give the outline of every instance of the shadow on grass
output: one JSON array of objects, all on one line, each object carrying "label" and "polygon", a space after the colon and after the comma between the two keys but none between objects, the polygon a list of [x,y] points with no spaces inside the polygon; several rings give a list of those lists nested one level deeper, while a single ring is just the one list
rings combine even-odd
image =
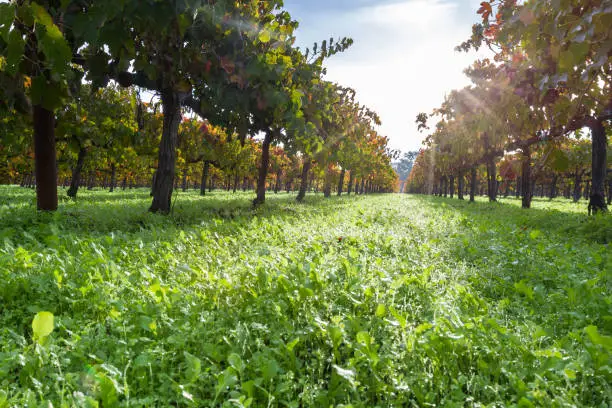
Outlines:
[{"label": "shadow on grass", "polygon": [[482,199],[474,203],[447,198],[419,196],[417,201],[439,215],[443,223],[448,218],[450,230],[442,238],[449,262],[469,265],[471,273],[467,278],[472,290],[493,307],[499,307],[510,315],[520,316],[537,323],[557,337],[588,326],[608,327],[609,306],[606,300],[612,288],[609,271],[612,264],[610,245],[612,241],[612,217],[609,213],[590,217],[585,213],[574,212],[582,205],[565,200],[535,200],[533,209],[522,209],[519,202],[506,199],[492,204]]},{"label": "shadow on grass", "polygon": [[467,200],[462,201],[457,199],[435,197],[431,196],[419,196],[421,200],[433,208],[441,208],[452,209],[460,212],[476,224],[485,225],[494,228],[502,224],[506,225],[514,223],[515,227],[527,230],[538,230],[548,235],[558,235],[564,239],[569,238],[582,239],[601,244],[607,244],[612,242],[612,214],[604,214],[593,216],[587,216],[586,202],[582,201],[575,203],[570,200],[564,199],[550,200],[546,198],[534,198],[531,209],[521,209],[521,200],[514,198],[502,198],[497,202],[491,203],[479,197],[476,202],[471,203]]},{"label": "shadow on grass", "polygon": [[148,212],[150,202],[149,189],[139,189],[110,192],[103,190],[80,191],[79,196],[76,200],[61,196],[58,211],[54,213],[42,213],[36,211],[35,190],[9,186],[0,186],[0,237],[3,231],[30,231],[51,225],[65,233],[74,233],[80,236],[106,234],[113,232],[135,233],[154,228],[159,229],[194,228],[215,220],[241,223],[257,217],[276,217],[287,223],[296,218],[302,219],[311,215],[335,211],[339,211],[362,198],[354,196],[326,199],[320,194],[308,195],[304,203],[297,203],[293,193],[268,193],[265,204],[257,208],[252,207],[253,192],[240,192],[234,193],[217,190],[200,197],[199,190],[179,191],[174,193],[171,214],[166,216]]}]

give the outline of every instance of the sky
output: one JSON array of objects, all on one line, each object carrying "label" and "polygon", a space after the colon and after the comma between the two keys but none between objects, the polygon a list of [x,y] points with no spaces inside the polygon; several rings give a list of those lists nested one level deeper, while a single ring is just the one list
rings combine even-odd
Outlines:
[{"label": "sky", "polygon": [[480,55],[455,52],[453,48],[470,37],[472,24],[476,23],[479,17],[476,13],[481,0],[285,0],[285,7],[300,24],[297,34],[298,45],[304,48],[331,37],[335,38],[350,37],[355,41],[354,45],[343,53],[331,57],[327,62],[327,79],[355,89],[360,102],[378,113],[383,123],[379,133],[390,137],[390,147],[404,152],[418,150],[425,135],[418,132],[415,123],[416,115],[421,112],[430,112],[443,102],[446,93],[470,84],[462,71]]}]

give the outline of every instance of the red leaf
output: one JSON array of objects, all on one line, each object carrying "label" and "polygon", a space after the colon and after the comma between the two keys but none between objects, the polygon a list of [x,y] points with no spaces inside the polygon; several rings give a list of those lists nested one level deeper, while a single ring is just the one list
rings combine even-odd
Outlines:
[{"label": "red leaf", "polygon": [[478,10],[477,13],[482,15],[483,20],[488,20],[488,19],[492,12],[492,8],[489,2],[481,2],[481,6]]}]

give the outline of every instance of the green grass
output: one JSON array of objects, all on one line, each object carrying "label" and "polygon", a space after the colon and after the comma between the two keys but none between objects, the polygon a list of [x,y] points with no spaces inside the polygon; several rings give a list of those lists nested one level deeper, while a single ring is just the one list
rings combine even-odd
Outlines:
[{"label": "green grass", "polygon": [[[145,190],[113,193],[81,191],[78,202],[63,201],[57,214],[35,214],[32,190],[0,186],[0,406],[44,407],[187,406],[263,407],[552,406],[608,406],[612,404],[612,216],[586,217],[584,204],[536,199],[532,210],[520,210],[517,200],[475,204],[429,197],[390,195],[325,199],[309,196],[305,205],[294,204],[294,195],[270,195],[264,208],[250,209],[251,194],[215,193],[202,199],[195,193],[179,193],[172,216],[147,214],[148,194]],[[32,320],[42,310],[55,315],[55,329],[48,337],[33,339]]]}]

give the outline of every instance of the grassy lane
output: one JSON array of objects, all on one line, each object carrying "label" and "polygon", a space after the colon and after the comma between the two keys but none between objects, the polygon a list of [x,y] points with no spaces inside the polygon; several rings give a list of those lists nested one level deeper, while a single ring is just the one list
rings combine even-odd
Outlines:
[{"label": "grassy lane", "polygon": [[[179,194],[172,217],[147,214],[148,195],[145,191],[113,193],[87,192],[76,202],[63,202],[58,214],[34,214],[31,191],[2,186],[0,202],[0,407],[7,406],[167,406],[394,407],[415,406],[606,406],[612,404],[612,218],[587,219],[582,206],[561,202],[535,201],[533,210],[522,211],[514,200],[492,205],[481,202],[471,205],[454,200],[394,195],[324,199],[312,196],[305,205],[294,204],[292,195],[272,195],[264,208],[253,212],[248,205],[251,195],[218,193],[202,198],[194,193]],[[32,318],[41,310],[55,314],[55,330],[40,345],[32,339]]]}]

